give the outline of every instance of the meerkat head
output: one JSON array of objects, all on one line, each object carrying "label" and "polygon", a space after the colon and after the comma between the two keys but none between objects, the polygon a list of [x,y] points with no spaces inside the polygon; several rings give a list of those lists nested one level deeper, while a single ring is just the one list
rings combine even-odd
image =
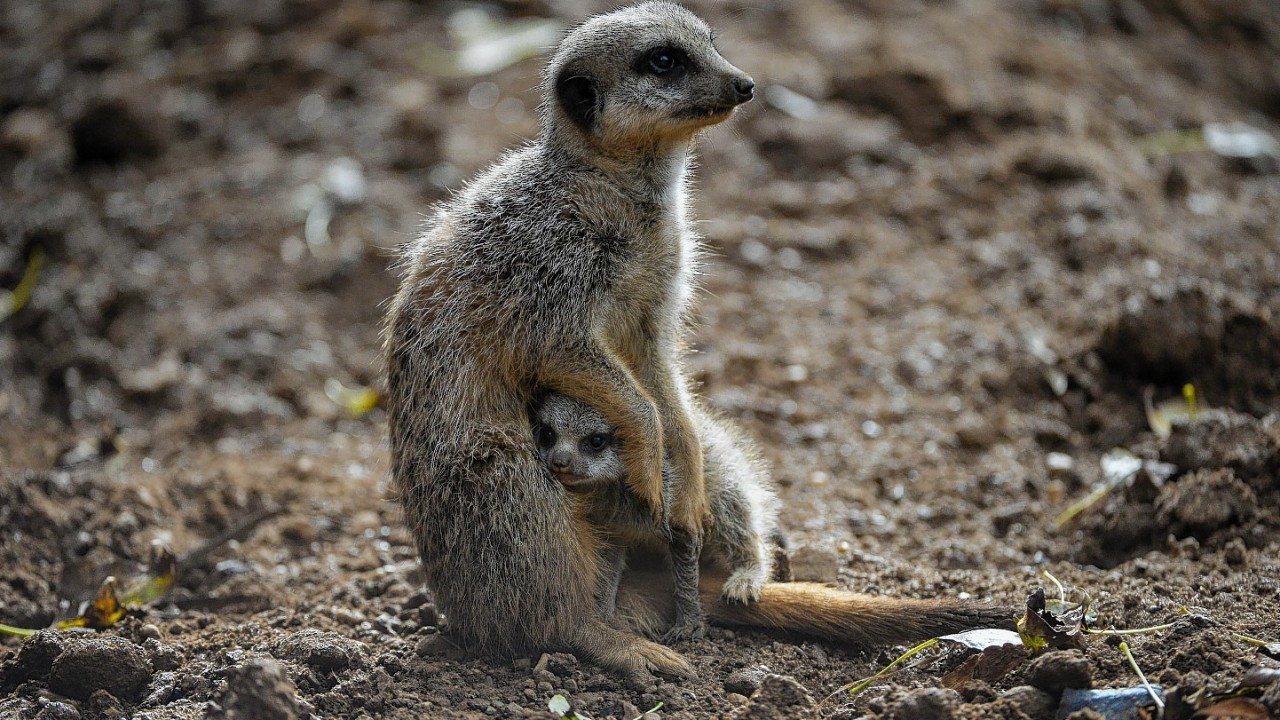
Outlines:
[{"label": "meerkat head", "polygon": [[537,403],[534,414],[535,421],[534,430],[539,457],[568,489],[583,492],[611,483],[621,483],[625,473],[614,430],[597,410],[586,404],[557,393],[549,393]]},{"label": "meerkat head", "polygon": [[550,137],[569,132],[580,134],[589,145],[607,150],[651,146],[661,147],[687,143],[699,129],[726,120],[737,106],[753,98],[753,79],[725,60],[714,46],[712,31],[702,20],[684,8],[669,2],[646,2],[590,18],[569,32],[560,44],[549,65],[545,81],[544,129]]}]

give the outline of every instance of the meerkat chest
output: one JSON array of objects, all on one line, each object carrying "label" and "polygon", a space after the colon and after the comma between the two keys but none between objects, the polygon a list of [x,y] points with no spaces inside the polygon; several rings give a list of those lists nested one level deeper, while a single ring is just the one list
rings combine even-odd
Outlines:
[{"label": "meerkat chest", "polygon": [[666,332],[680,315],[688,298],[691,273],[687,249],[679,227],[665,224],[633,240],[634,256],[618,275],[612,289],[608,322],[625,345],[631,342],[643,343]]}]

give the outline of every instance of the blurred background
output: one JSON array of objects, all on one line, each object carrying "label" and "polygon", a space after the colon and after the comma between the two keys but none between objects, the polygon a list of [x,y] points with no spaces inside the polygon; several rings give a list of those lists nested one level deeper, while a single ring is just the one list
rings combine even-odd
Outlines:
[{"label": "blurred background", "polygon": [[[710,253],[690,364],[711,404],[757,437],[776,470],[804,574],[881,593],[999,597],[1016,605],[1039,564],[1066,560],[1110,569],[1189,538],[1210,553],[1276,547],[1277,406],[1280,378],[1280,7],[1272,0],[829,0],[732,2],[689,2],[717,31],[720,51],[757,80],[758,98],[699,142],[696,213]],[[243,640],[245,622],[318,622],[390,653],[436,623],[386,485],[385,425],[376,404],[382,307],[396,285],[393,256],[431,207],[506,149],[536,136],[541,58],[568,25],[611,4],[583,1],[450,2],[254,0],[5,0],[0,14],[0,388],[0,622],[33,627],[67,615],[110,569],[146,564],[154,540],[188,551],[266,507],[274,514],[248,535],[186,569],[173,593],[187,608],[166,622],[210,634],[203,656],[186,645],[182,673]],[[1116,445],[1215,476],[1202,482],[1113,498],[1071,525],[1053,519],[1107,477],[1099,458]],[[742,664],[771,646],[776,666],[812,675],[811,691],[852,678],[849,662],[724,636],[713,663]],[[1181,456],[1167,448],[1170,423],[1218,407],[1255,464],[1228,461],[1208,433]],[[1158,621],[1175,602],[1123,599],[1134,572],[1098,594],[1129,622]],[[456,698],[401,664],[384,667],[410,705]],[[1154,559],[1178,603],[1196,594],[1200,570],[1179,563],[1189,550]],[[539,708],[509,668],[475,713],[500,703]],[[709,669],[709,684],[680,690],[685,712],[712,712],[723,694]],[[309,701],[341,714],[343,692],[294,676]],[[471,688],[492,670],[464,662],[456,686]],[[182,698],[216,697],[217,686],[198,686]],[[1274,608],[1275,584],[1250,591]],[[1244,599],[1217,596],[1227,610],[1245,612]]]}]

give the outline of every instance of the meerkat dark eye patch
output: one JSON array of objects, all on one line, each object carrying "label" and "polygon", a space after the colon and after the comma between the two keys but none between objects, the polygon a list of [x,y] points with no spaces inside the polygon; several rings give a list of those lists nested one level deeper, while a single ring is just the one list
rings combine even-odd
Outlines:
[{"label": "meerkat dark eye patch", "polygon": [[605,448],[609,441],[609,435],[602,433],[596,433],[589,436],[585,441],[588,448],[597,452]]},{"label": "meerkat dark eye patch", "polygon": [[538,432],[537,442],[540,448],[548,448],[554,445],[557,439],[555,431],[550,426],[541,426]]},{"label": "meerkat dark eye patch", "polygon": [[583,130],[588,132],[596,129],[598,118],[598,94],[594,80],[588,76],[566,69],[556,81],[556,93],[558,102],[573,123]]},{"label": "meerkat dark eye patch", "polygon": [[686,54],[677,48],[669,46],[660,46],[642,54],[635,64],[635,71],[642,74],[649,74],[669,78],[678,77],[688,71],[688,58]]}]

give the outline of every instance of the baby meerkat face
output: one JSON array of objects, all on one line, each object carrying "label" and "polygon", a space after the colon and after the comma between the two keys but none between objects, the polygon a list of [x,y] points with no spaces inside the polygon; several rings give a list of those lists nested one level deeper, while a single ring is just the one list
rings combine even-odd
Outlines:
[{"label": "baby meerkat face", "polygon": [[600,413],[591,406],[552,392],[545,397],[535,410],[535,436],[539,457],[568,490],[585,493],[603,485],[622,482],[624,470],[614,430]]},{"label": "baby meerkat face", "polygon": [[725,120],[737,106],[750,100],[755,92],[753,80],[722,57],[713,44],[712,30],[700,19],[680,6],[665,2],[647,2],[591,18],[570,32],[561,43],[548,69],[548,91],[554,100],[549,111],[566,119],[590,139],[606,147],[621,148],[657,143],[686,141],[699,129]]}]

